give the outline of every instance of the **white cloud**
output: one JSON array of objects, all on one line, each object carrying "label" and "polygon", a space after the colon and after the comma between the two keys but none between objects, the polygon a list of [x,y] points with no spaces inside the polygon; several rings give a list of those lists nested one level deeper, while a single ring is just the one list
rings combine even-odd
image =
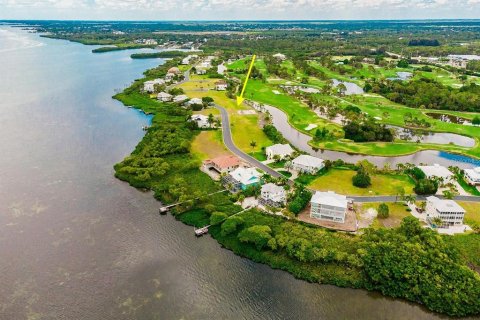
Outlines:
[{"label": "white cloud", "polygon": [[162,19],[168,18],[175,19],[205,19],[222,20],[239,18],[244,19],[307,19],[340,18],[373,19],[378,18],[418,18],[418,14],[423,14],[427,17],[437,18],[446,13],[448,18],[456,18],[469,17],[480,11],[480,0],[237,0],[233,1],[229,0],[0,0],[0,9],[9,8],[18,12],[23,9],[26,14],[32,15],[36,12],[27,8],[36,8],[45,14],[70,11],[72,16],[83,14],[80,18],[85,18],[85,13],[90,13],[92,18],[102,17],[107,18],[130,17],[137,19],[144,17]]}]

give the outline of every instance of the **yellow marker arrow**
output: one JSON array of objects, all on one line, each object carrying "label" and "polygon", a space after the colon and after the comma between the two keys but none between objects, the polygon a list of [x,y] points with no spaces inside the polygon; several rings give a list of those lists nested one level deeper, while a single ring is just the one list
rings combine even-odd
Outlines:
[{"label": "yellow marker arrow", "polygon": [[238,106],[241,105],[244,100],[243,96],[247,85],[248,80],[250,76],[254,63],[256,56],[257,55],[253,55],[249,68],[247,74],[242,90],[239,96],[237,96],[237,104]]}]

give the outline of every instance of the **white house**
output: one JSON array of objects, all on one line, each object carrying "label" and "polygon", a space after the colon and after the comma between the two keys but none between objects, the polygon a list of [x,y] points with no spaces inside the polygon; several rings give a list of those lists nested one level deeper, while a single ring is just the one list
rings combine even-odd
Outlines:
[{"label": "white house", "polygon": [[206,73],[206,69],[204,68],[197,67],[196,70],[196,74],[201,75],[207,74]]},{"label": "white house", "polygon": [[427,220],[431,225],[434,218],[440,218],[442,221],[442,225],[438,227],[445,227],[463,224],[464,216],[466,212],[459,204],[452,200],[446,200],[440,199],[434,196],[426,197],[427,203],[426,208]]},{"label": "white house", "polygon": [[433,177],[441,178],[445,181],[447,181],[451,179],[454,175],[453,173],[449,171],[446,167],[441,166],[438,164],[433,164],[435,165],[419,166],[417,167],[424,172],[427,178],[435,178]]},{"label": "white house", "polygon": [[276,144],[265,148],[265,151],[268,159],[274,159],[275,156],[277,156],[282,160],[292,155],[295,151],[289,144]]},{"label": "white house", "polygon": [[227,89],[228,85],[226,81],[224,80],[220,80],[215,83],[215,89],[218,91],[225,91]]},{"label": "white house", "polygon": [[278,53],[276,54],[273,55],[273,56],[275,59],[283,61],[286,60],[286,56],[284,54]]},{"label": "white house", "polygon": [[167,73],[165,76],[165,81],[167,82],[171,82],[176,75],[177,74],[171,73]]},{"label": "white house", "polygon": [[345,195],[339,195],[332,191],[324,192],[317,191],[313,196],[311,200],[311,206],[310,217],[322,220],[344,223],[349,201]]},{"label": "white house", "polygon": [[251,186],[260,185],[260,173],[256,169],[252,168],[247,168],[239,167],[224,177],[224,183],[232,187],[233,191],[237,191],[244,190]]},{"label": "white house", "polygon": [[276,185],[272,183],[269,183],[262,186],[261,190],[260,203],[264,205],[276,207],[284,205],[286,202],[286,192],[284,187]]},{"label": "white house", "polygon": [[172,100],[173,96],[165,92],[160,92],[159,94],[158,92],[157,99],[163,102],[167,102]]},{"label": "white house", "polygon": [[188,100],[188,96],[184,95],[178,95],[174,97],[173,98],[173,102],[178,103],[184,102],[184,101]]},{"label": "white house", "polygon": [[468,183],[469,183],[472,185],[480,185],[480,167],[476,167],[478,168],[470,169],[465,169],[464,172],[464,176]]},{"label": "white house", "polygon": [[191,116],[190,120],[196,122],[198,126],[198,128],[209,128],[210,126],[209,122],[208,121],[208,116],[207,116],[200,114],[196,114]]},{"label": "white house", "polygon": [[204,104],[203,103],[201,98],[193,98],[191,99],[186,103],[189,105],[189,106],[197,104],[200,105]]},{"label": "white house", "polygon": [[300,155],[292,161],[292,169],[293,169],[301,173],[305,173],[314,174],[318,172],[320,170],[325,167],[324,160],[308,155]]},{"label": "white house", "polygon": [[156,79],[152,80],[144,82],[144,91],[149,92],[151,93],[155,91],[155,85],[161,85],[165,84],[165,81],[162,79]]}]

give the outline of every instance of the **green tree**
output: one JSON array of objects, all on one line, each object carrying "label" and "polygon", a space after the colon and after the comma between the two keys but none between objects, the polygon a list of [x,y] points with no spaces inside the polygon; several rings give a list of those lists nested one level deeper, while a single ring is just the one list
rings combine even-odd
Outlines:
[{"label": "green tree", "polygon": [[210,217],[210,223],[211,225],[215,225],[220,223],[226,219],[228,218],[227,214],[226,214],[222,212],[213,212]]},{"label": "green tree", "polygon": [[242,225],[243,225],[244,221],[240,216],[233,216],[228,218],[222,223],[221,228],[221,233],[224,237],[225,236],[234,232]]},{"label": "green tree", "polygon": [[261,250],[267,245],[268,241],[272,238],[271,233],[271,228],[266,225],[255,225],[243,230],[239,233],[238,237],[241,242],[251,243],[254,244],[257,250]]},{"label": "green tree", "polygon": [[367,173],[360,170],[359,170],[356,175],[352,177],[352,182],[354,186],[361,188],[366,188],[370,186],[371,184],[371,179],[369,175]]},{"label": "green tree", "polygon": [[389,217],[389,208],[387,204],[385,203],[381,203],[378,208],[378,217],[384,219]]}]

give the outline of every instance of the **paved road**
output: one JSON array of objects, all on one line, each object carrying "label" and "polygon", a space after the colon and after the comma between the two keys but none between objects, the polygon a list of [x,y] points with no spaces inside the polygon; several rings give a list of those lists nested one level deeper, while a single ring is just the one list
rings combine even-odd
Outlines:
[{"label": "paved road", "polygon": [[[274,177],[284,177],[281,174],[254,158],[240,150],[234,143],[232,139],[230,124],[229,116],[227,110],[218,104],[214,104],[214,107],[221,112],[222,124],[222,133],[224,145],[234,154],[240,158],[244,160],[251,165],[256,167],[264,171]],[[249,134],[246,131],[245,134]]]}]

